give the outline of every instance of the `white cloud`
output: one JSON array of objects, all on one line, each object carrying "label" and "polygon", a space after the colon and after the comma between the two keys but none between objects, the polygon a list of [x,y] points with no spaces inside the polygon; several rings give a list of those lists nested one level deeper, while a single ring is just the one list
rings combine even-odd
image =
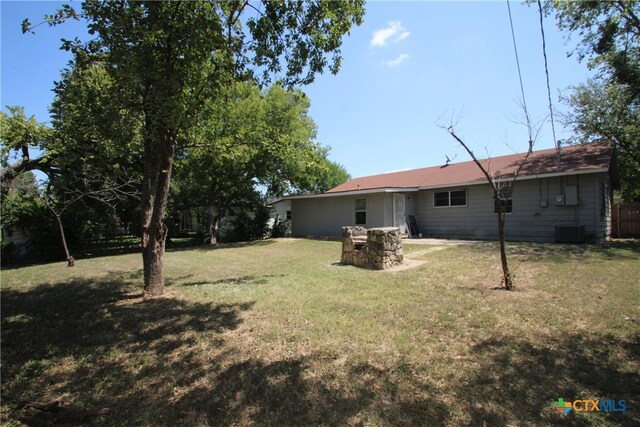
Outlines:
[{"label": "white cloud", "polygon": [[373,36],[370,43],[373,46],[379,47],[386,46],[388,42],[398,42],[403,40],[407,38],[410,34],[403,26],[400,21],[390,21],[387,27],[379,29],[373,32]]},{"label": "white cloud", "polygon": [[410,58],[410,55],[404,53],[395,59],[387,61],[382,61],[383,64],[389,66],[389,67],[393,67],[397,66],[401,63]]}]

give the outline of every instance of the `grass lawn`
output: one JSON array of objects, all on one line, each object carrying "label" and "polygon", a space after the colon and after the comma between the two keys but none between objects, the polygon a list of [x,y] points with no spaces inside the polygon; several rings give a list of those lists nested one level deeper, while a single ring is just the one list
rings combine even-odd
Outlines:
[{"label": "grass lawn", "polygon": [[[2,325],[2,424],[17,425],[25,402],[60,400],[66,408],[110,408],[110,413],[89,420],[91,424],[118,425],[544,425],[640,425],[640,247],[637,243],[613,244],[607,247],[527,244],[509,244],[511,267],[516,276],[517,292],[494,290],[501,277],[496,243],[449,247],[420,256],[426,263],[411,270],[380,272],[339,265],[340,242],[286,239],[208,249],[175,249],[166,255],[167,296],[147,302],[141,298],[141,256],[136,254],[78,260],[74,269],[62,262],[1,271]],[[566,402],[578,399],[626,400],[626,412],[570,412],[566,417],[552,408],[561,396]],[[405,244],[405,255],[425,248]]]}]

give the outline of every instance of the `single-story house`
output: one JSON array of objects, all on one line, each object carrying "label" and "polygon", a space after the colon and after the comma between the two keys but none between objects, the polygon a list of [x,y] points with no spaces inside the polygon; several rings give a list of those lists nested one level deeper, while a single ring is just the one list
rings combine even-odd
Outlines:
[{"label": "single-story house", "polygon": [[[368,228],[398,226],[406,233],[409,215],[415,217],[422,237],[497,240],[497,224],[493,194],[482,172],[473,161],[464,162],[357,178],[340,185],[322,194],[288,196],[283,201],[290,201],[292,236],[339,237],[343,226],[360,225]],[[604,241],[610,236],[612,188],[617,185],[617,177],[614,144],[608,141],[599,141],[587,144],[564,146],[558,155],[555,149],[534,151],[520,171],[520,175],[512,189],[504,189],[502,204],[507,211],[505,233],[507,240],[548,242],[561,241]],[[480,160],[492,173],[498,182],[510,182],[525,153]]]}]

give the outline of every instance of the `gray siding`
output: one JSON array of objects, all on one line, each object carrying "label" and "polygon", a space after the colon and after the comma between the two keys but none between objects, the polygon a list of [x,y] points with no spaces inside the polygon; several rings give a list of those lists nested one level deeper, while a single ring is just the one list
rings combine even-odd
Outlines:
[{"label": "gray siding", "polygon": [[[513,213],[507,215],[505,231],[508,240],[555,242],[555,227],[565,225],[584,225],[587,236],[594,238],[602,237],[608,230],[610,219],[608,211],[601,215],[600,203],[602,199],[599,192],[603,185],[610,192],[607,174],[586,174],[580,175],[524,180],[516,183],[513,192]],[[442,191],[446,189],[420,191],[417,196],[416,207],[417,219],[423,235],[433,237],[484,239],[497,240],[497,222],[493,209],[493,198],[489,185],[476,185],[454,189],[467,188],[467,207],[433,207],[433,195],[435,191]],[[578,186],[578,206],[556,206],[555,199],[556,194],[565,194],[566,186]],[[548,207],[541,207],[540,200],[547,200]]]},{"label": "gray siding", "polygon": [[595,215],[597,219],[596,239],[599,243],[609,239],[611,235],[611,227],[612,189],[607,175],[602,174],[598,176],[595,184],[596,186],[594,190],[596,193]]},{"label": "gray siding", "polygon": [[390,226],[392,221],[392,195],[388,193],[375,193],[358,196],[342,196],[320,197],[301,199],[292,199],[292,235],[297,237],[312,236],[340,237],[342,232],[341,227],[355,225],[355,216],[354,211],[355,199],[363,198],[367,199],[367,221],[366,228]]}]

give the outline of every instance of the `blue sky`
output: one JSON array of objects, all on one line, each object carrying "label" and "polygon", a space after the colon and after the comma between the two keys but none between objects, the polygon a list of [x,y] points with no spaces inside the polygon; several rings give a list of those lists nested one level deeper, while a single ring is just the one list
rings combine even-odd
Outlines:
[{"label": "blue sky", "polygon": [[[522,115],[518,102],[520,91],[509,23],[506,1],[441,2],[368,2],[364,25],[353,29],[342,48],[343,64],[339,75],[321,74],[313,84],[303,88],[311,100],[311,115],[319,128],[318,141],[332,148],[329,158],[344,165],[354,177],[441,164],[445,162],[445,155],[456,157],[455,162],[469,160],[468,156],[438,124],[456,116],[458,131],[479,156],[496,156],[526,149],[527,131],[518,121]],[[44,14],[54,12],[59,2],[11,2],[2,0],[1,5],[1,105],[24,105],[27,114],[33,114],[41,121],[49,121],[48,107],[53,98],[52,87],[70,58],[70,54],[59,50],[60,39],[86,36],[84,24],[72,22],[56,28],[39,27],[35,35],[20,33],[20,23],[27,17],[34,23],[41,21]],[[512,1],[511,6],[523,77],[527,105],[534,121],[548,117],[547,95],[537,8]],[[558,101],[558,93],[568,93],[568,88],[586,80],[590,73],[586,66],[567,54],[573,47],[557,29],[553,19],[545,19],[546,42],[554,107],[563,110]],[[538,149],[554,147],[550,126],[547,120],[535,145]],[[559,139],[571,135],[556,122]]]}]

